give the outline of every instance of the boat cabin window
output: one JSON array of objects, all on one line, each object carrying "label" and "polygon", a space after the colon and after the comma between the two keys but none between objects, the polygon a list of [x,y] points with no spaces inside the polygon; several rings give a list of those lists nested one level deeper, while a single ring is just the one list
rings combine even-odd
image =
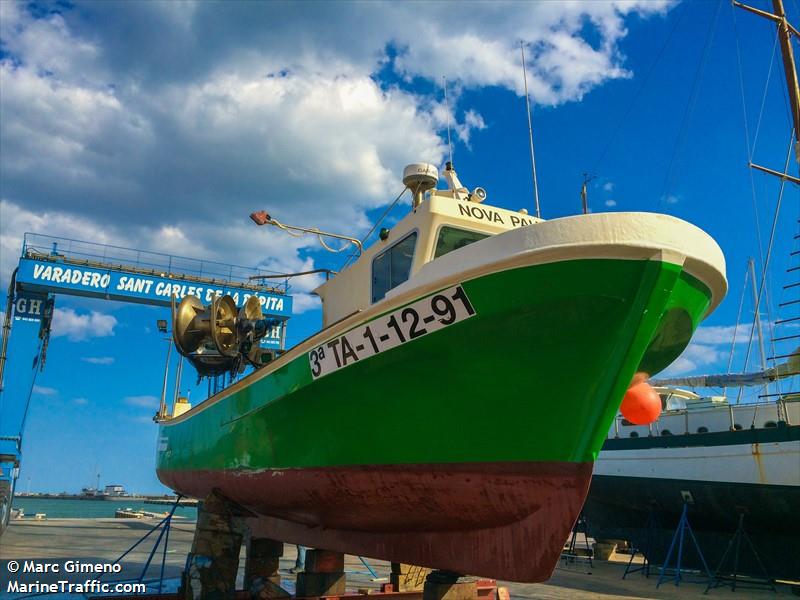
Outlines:
[{"label": "boat cabin window", "polygon": [[488,237],[488,234],[451,227],[447,226],[443,226],[439,231],[434,257],[434,259],[444,255],[450,252]]},{"label": "boat cabin window", "polygon": [[372,303],[382,300],[388,291],[408,280],[410,273],[417,237],[417,232],[413,232],[374,258],[372,265]]},{"label": "boat cabin window", "polygon": [[670,411],[683,410],[687,409],[686,399],[671,393],[660,394],[662,410]]}]

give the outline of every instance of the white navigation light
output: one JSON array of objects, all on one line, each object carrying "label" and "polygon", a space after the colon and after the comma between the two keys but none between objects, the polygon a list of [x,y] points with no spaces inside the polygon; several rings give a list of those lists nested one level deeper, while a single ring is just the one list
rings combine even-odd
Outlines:
[{"label": "white navigation light", "polygon": [[405,167],[403,174],[403,182],[411,191],[413,195],[412,206],[415,209],[422,201],[422,197],[425,192],[435,188],[438,182],[439,177],[438,170],[435,166],[425,163],[414,163]]}]

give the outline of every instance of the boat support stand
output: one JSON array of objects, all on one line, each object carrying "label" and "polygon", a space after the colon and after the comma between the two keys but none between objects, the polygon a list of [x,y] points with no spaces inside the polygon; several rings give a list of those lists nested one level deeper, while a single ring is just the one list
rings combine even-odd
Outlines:
[{"label": "boat support stand", "polygon": [[[358,593],[347,592],[343,553],[320,549],[308,549],[306,553],[305,570],[297,574],[294,596],[282,587],[279,562],[283,552],[284,541],[253,537],[246,523],[251,513],[214,491],[198,506],[198,520],[178,593],[162,593],[161,581],[154,593],[127,597],[117,596],[118,600],[280,600],[361,600],[368,595],[371,600],[509,600],[508,589],[498,588],[495,580],[464,576],[446,571],[440,571],[399,563],[392,563],[391,582],[382,584],[379,590],[359,588]],[[239,557],[243,541],[246,545],[244,590],[236,590],[236,579],[239,568]],[[360,556],[375,581],[376,573]]]}]

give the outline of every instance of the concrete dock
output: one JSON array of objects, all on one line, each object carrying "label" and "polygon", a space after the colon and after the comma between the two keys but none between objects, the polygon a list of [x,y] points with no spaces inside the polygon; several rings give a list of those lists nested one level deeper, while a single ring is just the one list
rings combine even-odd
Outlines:
[{"label": "concrete dock", "polygon": [[[12,577],[20,582],[36,580],[50,582],[66,579],[82,582],[88,578],[86,574],[51,573],[9,573],[8,561],[34,561],[40,564],[79,559],[82,563],[97,562],[112,562],[132,546],[156,524],[158,520],[96,519],[54,519],[39,521],[25,519],[11,522],[8,529],[0,540],[0,598],[14,598],[24,594],[7,594],[8,583]],[[617,560],[580,562],[565,565],[562,561],[548,582],[539,584],[497,583],[508,588],[512,598],[531,600],[562,600],[567,599],[598,600],[650,598],[655,599],[717,598],[722,599],[771,598],[777,595],[768,590],[741,589],[734,593],[728,588],[716,588],[704,597],[705,584],[684,582],[678,587],[669,582],[656,589],[657,569],[649,579],[637,573],[621,579],[628,556],[619,556]],[[194,531],[195,522],[175,520],[171,529],[166,559],[165,578],[172,580],[173,587],[184,566]],[[376,590],[389,578],[390,566],[386,561],[366,559],[378,576],[376,581],[358,557],[346,556],[348,591],[367,588]],[[104,575],[103,581],[139,578],[157,534],[153,534],[124,559],[121,573]],[[295,546],[286,544],[280,564],[281,574],[287,588],[293,588],[294,577],[288,570],[294,566]],[[145,578],[158,578],[161,564],[161,548]],[[779,584],[777,597],[795,597],[790,586]],[[244,556],[240,562],[240,579],[243,575]]]}]

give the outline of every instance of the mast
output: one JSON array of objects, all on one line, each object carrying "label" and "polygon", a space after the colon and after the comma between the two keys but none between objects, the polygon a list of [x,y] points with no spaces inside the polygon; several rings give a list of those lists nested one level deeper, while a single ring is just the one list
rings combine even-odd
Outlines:
[{"label": "mast", "polygon": [[798,35],[798,31],[788,23],[783,4],[783,0],[773,0],[773,9],[778,19],[779,40],[784,66],[784,71],[789,92],[791,110],[794,124],[795,142],[795,160],[800,163],[800,89],[790,34]]},{"label": "mast", "polygon": [[596,178],[588,173],[583,173],[583,179],[580,196],[581,196],[583,214],[588,214],[589,210],[588,203],[588,191],[587,186],[589,182]]},{"label": "mast", "polygon": [[[767,369],[767,361],[759,309],[760,299],[755,283],[752,288],[753,292],[754,312],[754,322],[756,329],[758,339],[762,371]],[[756,283],[755,268],[755,262],[752,256],[749,260],[749,267],[751,280]]]},{"label": "mast", "polygon": [[[774,13],[767,12],[744,4],[734,0],[733,5],[768,19],[776,23],[783,62],[784,70],[789,96],[790,108],[793,120],[795,144],[795,156],[796,162],[800,163],[800,88],[791,40],[792,35],[800,37],[800,32],[788,22],[782,0],[772,0]],[[800,184],[800,179],[751,163],[750,167],[791,181]]]}]

